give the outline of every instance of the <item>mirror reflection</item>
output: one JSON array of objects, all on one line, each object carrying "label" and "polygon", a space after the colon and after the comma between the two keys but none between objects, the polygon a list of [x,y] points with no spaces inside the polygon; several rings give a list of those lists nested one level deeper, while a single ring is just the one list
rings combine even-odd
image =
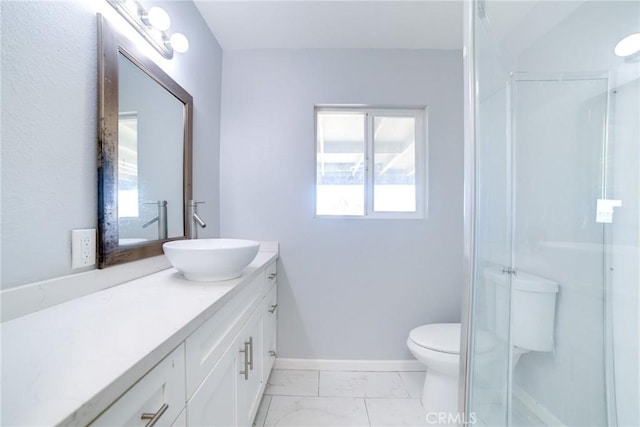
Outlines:
[{"label": "mirror reflection", "polygon": [[119,242],[120,246],[140,243],[146,241],[184,236],[183,222],[183,190],[182,186],[183,164],[184,104],[121,53],[118,56],[119,79],[118,96],[118,210]]}]

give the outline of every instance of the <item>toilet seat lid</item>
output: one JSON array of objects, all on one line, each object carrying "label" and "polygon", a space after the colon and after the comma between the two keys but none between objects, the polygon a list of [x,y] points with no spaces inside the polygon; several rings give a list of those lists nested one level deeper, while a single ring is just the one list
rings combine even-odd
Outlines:
[{"label": "toilet seat lid", "polygon": [[431,324],[420,326],[411,330],[409,337],[416,344],[422,347],[436,351],[453,354],[460,354],[460,343],[461,327],[460,323],[442,323],[440,324]]}]

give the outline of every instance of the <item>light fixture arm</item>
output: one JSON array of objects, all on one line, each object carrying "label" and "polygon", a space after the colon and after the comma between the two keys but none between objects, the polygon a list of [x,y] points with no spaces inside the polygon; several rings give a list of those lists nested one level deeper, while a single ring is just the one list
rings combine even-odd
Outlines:
[{"label": "light fixture arm", "polygon": [[165,31],[161,31],[154,28],[149,21],[146,9],[136,0],[107,0],[107,2],[137,30],[145,39],[153,47],[164,57],[168,59],[172,59],[174,54],[174,50]]}]

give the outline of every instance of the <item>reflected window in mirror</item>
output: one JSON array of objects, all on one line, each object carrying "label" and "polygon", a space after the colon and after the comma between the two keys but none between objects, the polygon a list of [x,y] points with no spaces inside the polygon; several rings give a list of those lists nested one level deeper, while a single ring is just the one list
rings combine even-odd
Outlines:
[{"label": "reflected window in mirror", "polygon": [[120,236],[123,232],[123,220],[130,219],[139,218],[138,164],[137,155],[138,157],[137,113],[133,112],[120,112],[118,121],[118,216],[120,223]]}]

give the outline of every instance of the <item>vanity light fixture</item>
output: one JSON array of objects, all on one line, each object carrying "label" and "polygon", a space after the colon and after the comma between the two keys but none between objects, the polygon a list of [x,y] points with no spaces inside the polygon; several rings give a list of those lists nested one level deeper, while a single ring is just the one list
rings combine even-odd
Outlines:
[{"label": "vanity light fixture", "polygon": [[152,7],[147,11],[137,0],[107,0],[107,2],[119,12],[145,39],[152,46],[164,57],[168,59],[173,58],[174,51],[179,53],[183,53],[187,51],[189,47],[189,42],[185,35],[181,33],[175,33],[169,36],[166,31],[171,27],[171,19],[167,12],[163,9],[156,6]]}]

